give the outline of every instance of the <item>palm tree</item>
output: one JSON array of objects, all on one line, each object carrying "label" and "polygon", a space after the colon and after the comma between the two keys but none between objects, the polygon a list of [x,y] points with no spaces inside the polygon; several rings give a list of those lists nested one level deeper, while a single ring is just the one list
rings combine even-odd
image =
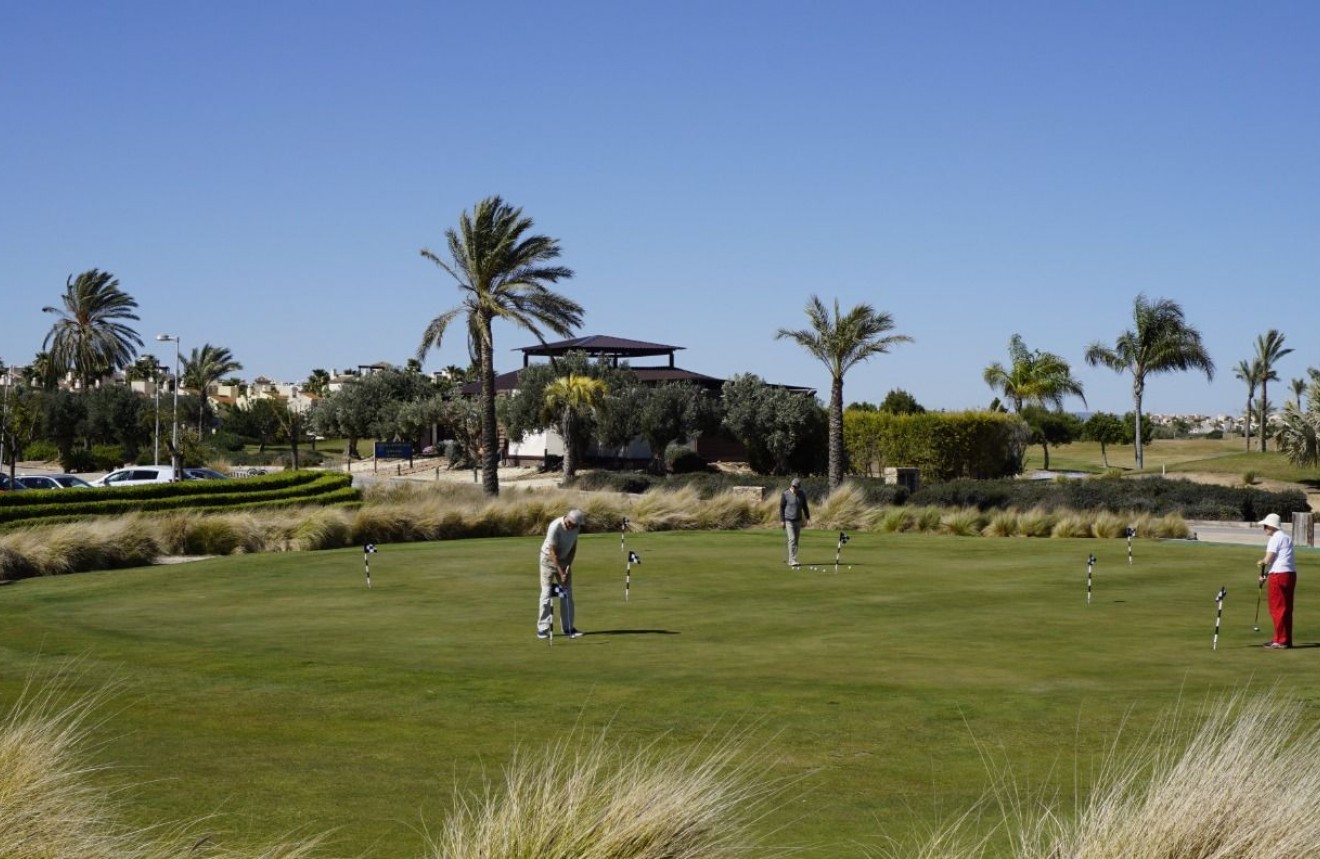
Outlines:
[{"label": "palm tree", "polygon": [[189,357],[184,360],[182,374],[182,381],[185,386],[198,389],[200,402],[199,411],[199,438],[203,436],[209,387],[227,375],[243,368],[240,362],[236,361],[228,348],[205,343],[202,347],[193,349]]},{"label": "palm tree", "polygon": [[1006,368],[996,361],[984,370],[983,377],[988,385],[1012,401],[1015,413],[1021,413],[1024,404],[1034,404],[1042,407],[1053,406],[1055,410],[1062,410],[1063,396],[1074,395],[1080,397],[1085,405],[1083,385],[1072,376],[1069,364],[1061,357],[1052,353],[1028,350],[1020,335],[1014,334],[1009,343],[1010,366]]},{"label": "palm tree", "polygon": [[563,475],[565,479],[575,477],[577,465],[577,450],[581,442],[577,437],[576,427],[579,416],[602,406],[608,393],[608,386],[603,380],[583,375],[571,374],[557,378],[545,387],[543,418],[557,419],[564,444]]},{"label": "palm tree", "polygon": [[1266,334],[1259,335],[1256,343],[1257,351],[1256,360],[1260,366],[1260,384],[1261,390],[1260,413],[1260,451],[1266,453],[1267,447],[1269,402],[1267,392],[1268,381],[1279,381],[1279,376],[1273,366],[1279,359],[1291,353],[1293,349],[1284,347],[1285,336],[1271,328]]},{"label": "palm tree", "polygon": [[304,384],[303,389],[307,394],[319,397],[325,397],[328,393],[328,388],[330,380],[330,374],[324,368],[316,368],[312,370]]},{"label": "palm tree", "polygon": [[842,426],[843,422],[843,385],[845,373],[856,364],[876,354],[887,353],[892,345],[913,341],[906,335],[884,335],[895,327],[891,315],[886,312],[877,312],[868,304],[858,304],[845,315],[840,315],[839,301],[835,298],[832,318],[822,301],[812,294],[805,308],[811,325],[809,329],[779,329],[775,339],[787,338],[794,341],[827,367],[831,375],[831,388],[828,430],[828,487],[831,492],[842,483],[844,454]]},{"label": "palm tree", "polygon": [[1167,299],[1160,299],[1152,303],[1139,293],[1134,302],[1134,328],[1120,335],[1111,349],[1096,341],[1088,348],[1084,359],[1093,366],[1104,365],[1117,372],[1129,371],[1133,378],[1135,463],[1138,470],[1144,467],[1141,430],[1142,418],[1142,404],[1147,376],[1155,373],[1201,369],[1209,380],[1213,378],[1214,364],[1204,346],[1199,331],[1186,323],[1183,310],[1177,303]]},{"label": "palm tree", "polygon": [[1299,410],[1303,409],[1303,398],[1306,392],[1307,384],[1306,380],[1299,378],[1294,378],[1290,380],[1290,385],[1293,395],[1293,402]]},{"label": "palm tree", "polygon": [[125,324],[125,320],[137,321],[139,317],[131,311],[138,306],[135,299],[120,290],[118,280],[109,273],[93,269],[67,279],[61,307],[45,306],[43,311],[59,317],[44,340],[42,348],[49,351],[52,369],[74,371],[84,391],[89,390],[94,382],[109,375],[131,363],[143,342],[134,329]]},{"label": "palm tree", "polygon": [[430,320],[416,354],[421,361],[432,346],[438,348],[450,323],[460,315],[466,316],[469,354],[478,365],[481,388],[483,489],[487,495],[498,495],[498,429],[496,421],[492,323],[497,317],[529,331],[543,343],[542,327],[567,338],[582,321],[583,308],[575,302],[548,289],[547,285],[573,276],[571,269],[546,264],[561,255],[558,240],[540,235],[525,235],[533,225],[533,221],[495,195],[478,202],[471,213],[462,213],[457,231],[451,227],[446,232],[450,260],[446,261],[426,248],[420,253],[455,279],[463,296],[462,303]]},{"label": "palm tree", "polygon": [[1252,403],[1256,387],[1259,382],[1260,370],[1258,361],[1242,359],[1234,370],[1234,376],[1247,384],[1248,389],[1245,412],[1245,444],[1246,450],[1250,450],[1251,435]]}]

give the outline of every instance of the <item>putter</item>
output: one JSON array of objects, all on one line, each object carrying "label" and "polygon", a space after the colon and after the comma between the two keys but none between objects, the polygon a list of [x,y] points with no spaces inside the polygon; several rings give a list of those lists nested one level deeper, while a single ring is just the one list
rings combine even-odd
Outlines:
[{"label": "putter", "polygon": [[1253,623],[1253,632],[1260,632],[1259,624],[1258,626],[1262,592],[1263,592],[1264,579],[1260,578],[1258,582],[1258,597],[1255,612],[1255,617]]}]

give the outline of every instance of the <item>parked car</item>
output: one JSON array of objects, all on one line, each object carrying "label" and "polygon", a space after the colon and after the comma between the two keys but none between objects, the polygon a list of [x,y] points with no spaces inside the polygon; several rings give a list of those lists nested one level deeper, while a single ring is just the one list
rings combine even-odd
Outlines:
[{"label": "parked car", "polygon": [[77,475],[67,474],[56,474],[52,475],[25,475],[17,477],[17,481],[25,487],[32,489],[91,488],[92,484]]},{"label": "parked car", "polygon": [[96,480],[92,481],[92,485],[107,487],[141,485],[156,483],[169,483],[174,481],[174,472],[172,466],[166,465],[145,465],[141,466],[131,466],[115,470]]},{"label": "parked car", "polygon": [[189,467],[183,469],[185,479],[229,479],[228,476],[212,469],[201,467]]},{"label": "parked car", "polygon": [[0,492],[13,491],[27,489],[21,483],[16,480],[12,481],[7,473],[0,472]]}]

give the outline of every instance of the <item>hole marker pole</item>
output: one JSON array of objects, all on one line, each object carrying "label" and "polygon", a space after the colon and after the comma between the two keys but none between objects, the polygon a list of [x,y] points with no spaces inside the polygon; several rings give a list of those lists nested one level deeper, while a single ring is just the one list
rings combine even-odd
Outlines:
[{"label": "hole marker pole", "polygon": [[369,562],[369,555],[377,552],[376,546],[372,543],[366,543],[364,546],[364,566],[366,586],[368,589],[372,589],[372,583]]},{"label": "hole marker pole", "polygon": [[1136,529],[1130,526],[1127,530],[1127,556],[1128,564],[1132,566],[1133,560],[1132,540]]},{"label": "hole marker pole", "polygon": [[1220,621],[1222,614],[1223,603],[1226,597],[1226,587],[1221,587],[1216,597],[1217,609],[1215,627],[1212,642],[1212,650],[1217,651],[1217,645],[1220,628]]},{"label": "hole marker pole", "polygon": [[631,567],[633,563],[641,563],[640,557],[633,551],[628,552],[627,564],[625,572],[625,602],[629,601]]},{"label": "hole marker pole", "polygon": [[1087,589],[1086,600],[1088,605],[1091,604],[1092,596],[1092,573],[1096,560],[1094,554],[1088,556],[1087,567]]},{"label": "hole marker pole", "polygon": [[835,569],[834,570],[837,574],[840,563],[840,555],[842,546],[848,542],[850,538],[845,532],[841,531],[839,534],[838,541],[836,547],[836,555],[834,565]]}]

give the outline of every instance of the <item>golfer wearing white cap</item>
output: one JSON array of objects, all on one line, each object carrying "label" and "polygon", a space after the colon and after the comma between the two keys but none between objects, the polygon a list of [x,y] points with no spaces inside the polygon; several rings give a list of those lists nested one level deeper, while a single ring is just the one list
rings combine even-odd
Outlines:
[{"label": "golfer wearing white cap", "polygon": [[1292,624],[1296,571],[1292,538],[1281,530],[1281,521],[1278,514],[1272,513],[1256,524],[1264,527],[1268,536],[1265,556],[1257,562],[1262,582],[1268,579],[1268,605],[1274,624],[1274,638],[1265,647],[1275,649],[1292,648]]},{"label": "golfer wearing white cap", "polygon": [[540,599],[537,626],[537,638],[548,638],[552,635],[553,615],[553,585],[559,583],[560,617],[563,633],[570,638],[578,638],[582,634],[574,626],[574,607],[571,584],[571,566],[575,556],[579,530],[585,519],[584,513],[576,508],[551,523],[540,551]]}]

